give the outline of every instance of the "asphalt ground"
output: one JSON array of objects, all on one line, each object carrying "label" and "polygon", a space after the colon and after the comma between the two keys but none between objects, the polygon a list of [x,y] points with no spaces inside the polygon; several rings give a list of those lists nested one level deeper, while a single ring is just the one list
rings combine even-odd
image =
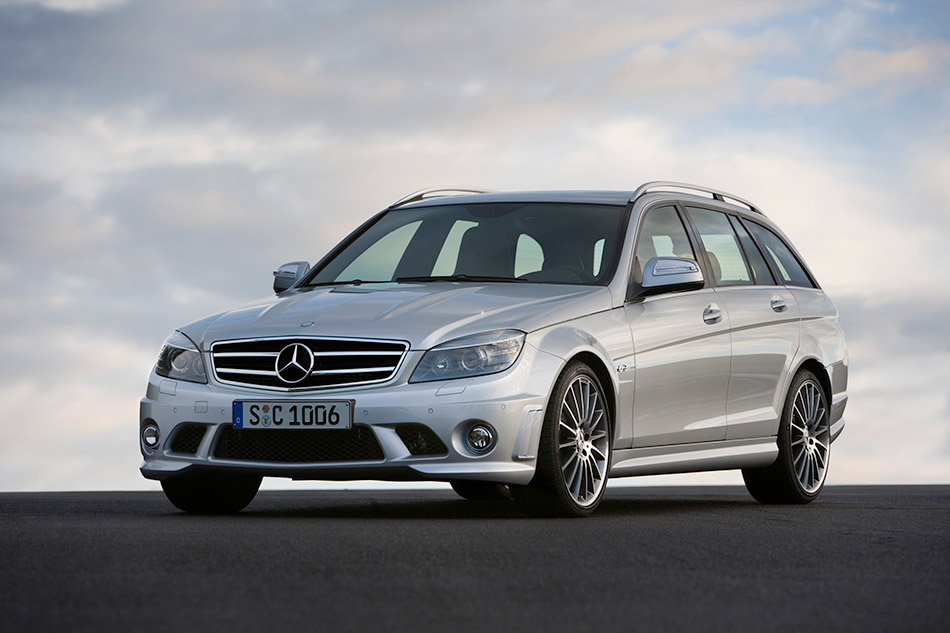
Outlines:
[{"label": "asphalt ground", "polygon": [[525,519],[508,503],[463,502],[450,491],[368,491],[262,492],[242,514],[228,517],[189,516],[175,511],[160,492],[0,494],[0,631],[68,631],[646,631],[946,631],[950,625],[950,486],[920,487],[829,487],[809,506],[762,506],[738,487],[610,488],[596,515],[586,519]]}]

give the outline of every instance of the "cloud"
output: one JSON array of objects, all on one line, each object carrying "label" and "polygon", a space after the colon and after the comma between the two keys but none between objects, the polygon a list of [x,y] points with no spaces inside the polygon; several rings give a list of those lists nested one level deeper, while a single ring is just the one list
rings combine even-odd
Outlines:
[{"label": "cloud", "polygon": [[768,32],[752,37],[740,38],[727,31],[707,29],[674,44],[651,44],[636,48],[619,64],[612,78],[612,88],[621,94],[645,97],[666,95],[662,102],[669,112],[669,104],[678,104],[673,110],[709,111],[716,108],[723,100],[742,99],[747,95],[751,65],[762,63],[765,58],[788,51],[791,45],[782,33]]},{"label": "cloud", "polygon": [[[934,95],[945,89],[946,40],[929,35],[894,39],[875,19],[890,9],[852,2],[843,8],[865,17],[840,44],[833,44],[810,20],[830,17],[825,7],[776,2],[672,3],[444,3],[282,2],[271,6],[206,2],[86,3],[87,12],[58,11],[35,3],[0,4],[0,341],[0,406],[13,420],[41,415],[43,427],[0,423],[0,486],[10,490],[61,487],[147,487],[136,472],[135,411],[158,346],[173,327],[268,294],[273,267],[284,261],[318,258],[361,221],[409,191],[435,185],[474,185],[493,189],[632,188],[647,179],[676,179],[717,186],[756,201],[788,233],[839,305],[854,354],[849,425],[831,474],[834,482],[947,481],[950,476],[930,446],[947,444],[945,301],[933,297],[946,284],[950,151],[946,146],[947,116]],[[880,445],[903,415],[921,427],[886,467]],[[47,379],[49,358],[63,368],[60,381]],[[874,108],[868,117],[852,116],[869,101]]]},{"label": "cloud", "polygon": [[814,105],[828,103],[857,92],[876,94],[891,97],[928,85],[941,84],[946,88],[946,78],[950,65],[950,45],[940,42],[919,45],[903,49],[890,51],[870,50],[849,50],[840,54],[829,67],[830,79],[784,77],[771,81],[765,90],[764,99],[767,103]]},{"label": "cloud", "polygon": [[132,0],[0,0],[0,6],[7,5],[32,5],[59,11],[72,12],[92,12],[107,9],[125,4]]}]

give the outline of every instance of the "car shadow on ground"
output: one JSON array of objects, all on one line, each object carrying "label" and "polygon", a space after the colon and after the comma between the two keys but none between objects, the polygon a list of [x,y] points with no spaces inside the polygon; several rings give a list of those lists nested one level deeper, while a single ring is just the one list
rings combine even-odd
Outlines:
[{"label": "car shadow on ground", "polygon": [[[398,520],[402,519],[449,520],[474,519],[526,519],[512,501],[473,501],[439,498],[390,499],[373,497],[307,499],[305,495],[296,495],[291,499],[263,498],[254,503],[235,517],[252,519],[275,518],[370,519]],[[738,496],[727,498],[720,497],[665,498],[653,496],[646,498],[612,498],[608,495],[601,503],[592,517],[605,517],[686,514],[724,510],[729,508],[759,506],[753,499]]]}]

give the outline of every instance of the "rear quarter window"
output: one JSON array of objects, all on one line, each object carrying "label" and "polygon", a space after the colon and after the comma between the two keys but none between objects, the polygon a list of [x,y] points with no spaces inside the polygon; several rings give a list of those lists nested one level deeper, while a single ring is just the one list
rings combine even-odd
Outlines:
[{"label": "rear quarter window", "polygon": [[788,246],[774,233],[768,229],[754,222],[746,222],[746,226],[761,246],[767,258],[771,260],[777,270],[782,281],[787,285],[797,286],[815,289],[815,285],[808,275],[803,266]]}]

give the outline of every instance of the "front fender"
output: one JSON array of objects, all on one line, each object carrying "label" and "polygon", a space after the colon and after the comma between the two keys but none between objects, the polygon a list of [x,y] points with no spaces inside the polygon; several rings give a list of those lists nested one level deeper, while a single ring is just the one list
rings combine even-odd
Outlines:
[{"label": "front fender", "polygon": [[526,339],[526,343],[545,353],[558,357],[562,361],[561,369],[574,358],[580,357],[589,364],[610,392],[610,402],[614,424],[613,448],[626,448],[632,445],[633,431],[633,391],[635,376],[633,342],[628,322],[623,309],[611,309],[563,324],[559,324],[530,333]]}]

